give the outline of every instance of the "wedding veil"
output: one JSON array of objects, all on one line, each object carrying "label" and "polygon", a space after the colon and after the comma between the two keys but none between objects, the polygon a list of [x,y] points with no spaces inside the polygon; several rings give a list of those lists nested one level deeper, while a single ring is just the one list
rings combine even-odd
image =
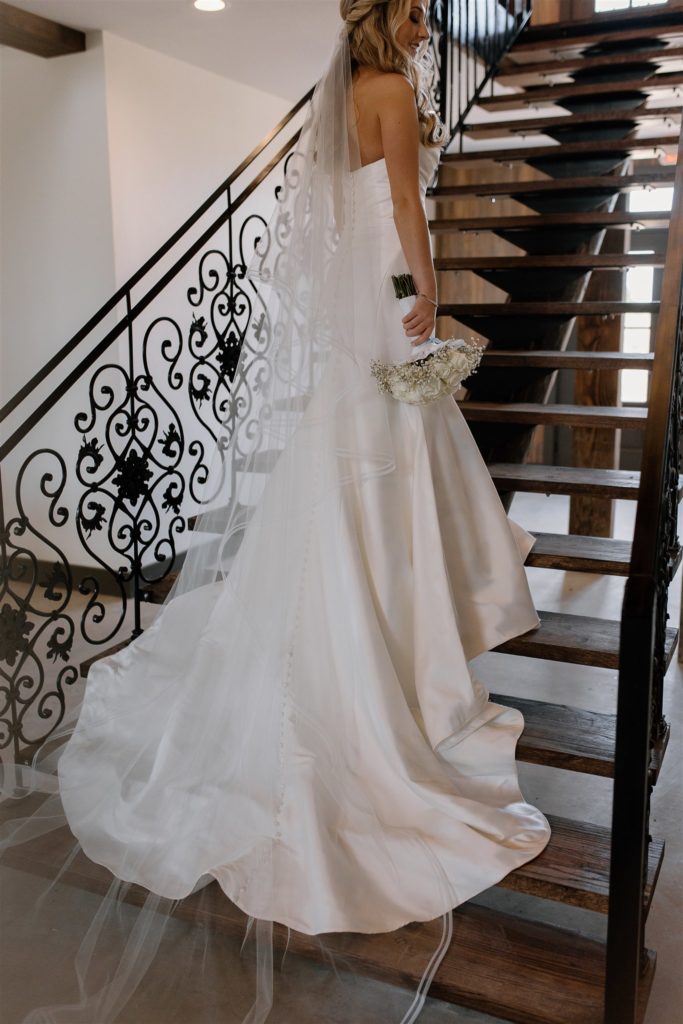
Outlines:
[{"label": "wedding veil", "polygon": [[[174,584],[153,624],[125,649],[92,665],[81,705],[72,708],[29,765],[4,765],[2,859],[5,886],[21,879],[4,931],[16,969],[42,950],[24,998],[22,1024],[164,1024],[193,992],[191,1024],[377,1020],[376,1004],[353,976],[363,971],[373,933],[404,925],[398,881],[414,863],[416,892],[427,874],[438,877],[439,903],[426,903],[420,921],[436,923],[412,952],[411,976],[423,977],[417,993],[384,989],[382,1020],[409,1023],[420,1013],[428,985],[450,942],[455,896],[428,846],[405,830],[403,874],[387,854],[385,891],[375,894],[362,886],[363,850],[380,848],[389,825],[369,798],[358,770],[358,720],[390,752],[393,741],[390,707],[384,716],[367,700],[369,661],[355,634],[354,588],[340,538],[349,536],[348,509],[363,482],[393,472],[397,461],[387,408],[369,371],[370,359],[386,357],[383,340],[353,304],[360,285],[353,250],[353,175],[361,165],[349,97],[351,70],[347,25],[342,23],[325,72],[315,88],[299,141],[287,158],[272,217],[263,226],[250,265],[236,268],[251,302],[249,343],[242,346],[229,401],[204,483],[203,505]],[[320,610],[318,642],[326,647],[329,678],[312,679],[298,631]],[[310,873],[308,854],[324,845],[330,878]],[[274,954],[289,937],[290,949],[307,954],[274,970]],[[313,595],[306,587],[306,572],[315,559],[324,588]],[[292,807],[307,825],[290,851]],[[325,522],[324,543],[312,524]],[[364,823],[350,835],[346,822]]]}]

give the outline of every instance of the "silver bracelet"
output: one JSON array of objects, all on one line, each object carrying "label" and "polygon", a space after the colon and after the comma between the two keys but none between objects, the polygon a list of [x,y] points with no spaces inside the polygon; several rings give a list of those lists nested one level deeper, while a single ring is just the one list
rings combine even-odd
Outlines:
[{"label": "silver bracelet", "polygon": [[424,293],[420,292],[417,292],[418,296],[421,296],[425,298],[437,308],[438,308],[438,301],[432,299]]}]

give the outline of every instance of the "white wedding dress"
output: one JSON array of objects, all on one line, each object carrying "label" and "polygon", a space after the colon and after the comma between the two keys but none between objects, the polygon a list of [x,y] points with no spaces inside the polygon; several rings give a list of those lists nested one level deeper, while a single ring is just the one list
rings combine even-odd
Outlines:
[{"label": "white wedding dress", "polygon": [[[346,431],[371,431],[377,409],[389,426],[397,460],[394,470],[336,489],[310,508],[274,467],[229,576],[170,601],[149,629],[123,650],[91,666],[79,721],[58,765],[66,818],[88,856],[120,877],[176,900],[215,878],[228,898],[248,914],[310,933],[337,931],[379,932],[435,918],[493,885],[541,852],[551,836],[548,820],[520,791],[514,751],[524,723],[520,711],[489,701],[486,686],[469,668],[471,658],[539,625],[522,564],[535,538],[507,516],[463,415],[451,397],[418,408],[380,394],[368,370],[367,386],[337,425],[337,448]],[[382,158],[352,174],[353,248],[361,287],[349,312],[359,332],[381,338],[378,355],[401,362],[410,352],[389,275],[407,271],[395,225],[386,165]],[[292,480],[326,473],[332,451],[313,460],[295,432],[286,452]],[[266,574],[269,524],[288,522],[287,569],[275,578]],[[336,371],[332,354],[303,419],[326,407],[326,390]],[[420,173],[424,195],[440,152],[420,145]],[[259,612],[245,622],[242,608]]]}]

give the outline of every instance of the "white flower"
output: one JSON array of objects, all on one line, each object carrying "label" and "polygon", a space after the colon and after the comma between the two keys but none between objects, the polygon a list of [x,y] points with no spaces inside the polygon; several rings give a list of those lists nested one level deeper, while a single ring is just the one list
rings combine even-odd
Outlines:
[{"label": "white flower", "polygon": [[374,360],[370,363],[372,373],[375,377],[380,391],[409,404],[427,404],[446,395],[452,394],[478,367],[483,351],[483,347],[453,338],[443,342],[438,339],[431,339],[416,348],[409,360],[399,364],[387,364]]}]

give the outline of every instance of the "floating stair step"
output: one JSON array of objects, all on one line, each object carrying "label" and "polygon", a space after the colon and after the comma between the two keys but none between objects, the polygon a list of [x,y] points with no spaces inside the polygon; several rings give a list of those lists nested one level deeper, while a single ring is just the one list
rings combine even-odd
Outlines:
[{"label": "floating stair step", "polygon": [[[202,520],[199,528],[204,532],[210,533],[217,531],[223,534],[226,523],[226,506],[221,507],[202,513]],[[238,503],[233,515],[241,518],[249,515],[250,510],[248,506]],[[195,514],[187,518],[187,525],[189,530],[194,530],[197,526],[199,515]]]},{"label": "floating stair step", "polygon": [[[587,467],[573,467],[526,463],[506,463],[500,462],[487,464],[494,483],[500,492],[516,491],[534,493],[571,495],[580,494],[628,500],[637,500],[641,472],[610,469],[598,469]],[[679,479],[677,502],[680,503],[683,497],[683,473]]]},{"label": "floating stair step", "polygon": [[579,36],[588,35],[593,42],[595,36],[608,32],[610,39],[614,38],[621,28],[642,30],[647,34],[658,33],[660,29],[670,27],[679,34],[683,33],[681,18],[683,7],[679,0],[670,0],[666,7],[655,7],[644,10],[642,6],[608,12],[595,13],[587,17],[528,26],[520,39],[514,43],[513,50],[523,49],[525,41],[550,40],[553,44]]},{"label": "floating stair step", "polygon": [[587,427],[644,429],[647,419],[647,408],[641,407],[606,406],[540,403],[493,402],[471,401],[465,399],[457,403],[466,420],[472,422],[515,423],[542,424]]},{"label": "floating stair step", "polygon": [[482,355],[482,366],[532,367],[562,369],[618,370],[623,369],[652,369],[655,353],[595,352],[585,352],[561,350],[512,350],[494,349],[487,347]]},{"label": "floating stair step", "polygon": [[[612,45],[619,42],[630,43],[643,40],[650,44],[653,40],[677,42],[683,33],[680,25],[658,26],[652,23],[636,28],[606,28],[594,31],[590,32],[590,26],[586,26],[582,34],[561,36],[558,32],[556,35],[536,36],[529,28],[511,50],[513,54],[536,52],[565,53],[580,52],[587,47],[605,43]],[[628,12],[619,12],[622,16]]]},{"label": "floating stair step", "polygon": [[486,121],[479,123],[469,123],[464,126],[464,133],[474,138],[487,138],[510,134],[523,136],[532,133],[542,133],[547,129],[553,130],[578,127],[599,126],[608,123],[612,125],[639,123],[664,119],[676,124],[681,118],[682,111],[679,106],[666,105],[658,107],[642,104],[637,107],[626,110],[611,110],[580,113],[569,115],[553,115],[529,118],[508,119],[504,121]]},{"label": "floating stair step", "polygon": [[[631,542],[612,538],[532,532],[538,538],[526,560],[527,566],[600,574],[619,575],[628,575],[631,552]],[[177,572],[170,572],[162,579],[146,586],[143,591],[145,601],[154,604],[162,604],[166,599],[177,577]],[[82,664],[89,667],[92,660]]]},{"label": "floating stair step", "polygon": [[547,465],[535,463],[488,463],[489,471],[495,485],[501,492],[510,491],[551,494],[580,494],[631,500],[637,500],[640,478],[640,471]]},{"label": "floating stair step", "polygon": [[[491,111],[511,110],[531,105],[560,103],[564,100],[586,97],[593,99],[600,97],[617,96],[621,93],[641,93],[650,95],[661,90],[674,90],[683,85],[683,73],[671,72],[633,81],[623,80],[581,84],[559,84],[532,89],[522,92],[480,98],[477,103],[481,108]],[[679,105],[683,105],[682,96]]]},{"label": "floating stair step", "polygon": [[512,147],[503,149],[477,150],[468,150],[461,153],[449,153],[442,156],[441,163],[449,165],[485,161],[507,162],[526,161],[548,157],[561,159],[573,155],[601,155],[607,153],[617,153],[677,146],[679,135],[668,133],[647,138],[617,139],[559,143],[550,146],[522,147]]},{"label": "floating stair step", "polygon": [[80,676],[83,678],[87,677],[88,672],[91,666],[97,661],[114,654],[126,647],[131,643],[132,637],[128,636],[123,640],[106,649],[102,649],[86,660],[80,663],[79,668]]},{"label": "floating stair step", "polygon": [[664,63],[674,60],[683,60],[683,46],[674,45],[645,49],[638,49],[635,53],[631,51],[615,52],[593,56],[575,55],[553,60],[520,63],[508,58],[502,61],[496,76],[496,80],[539,74],[547,75],[556,73],[562,74],[579,69],[593,69],[617,67],[624,64],[629,65],[638,62]]},{"label": "floating stair step", "polygon": [[582,253],[577,254],[482,257],[438,257],[434,259],[435,269],[440,271],[494,269],[536,269],[551,268],[555,269],[574,268],[589,270],[628,268],[638,266],[649,266],[660,267],[664,265],[665,253],[641,254],[643,253],[605,254]]},{"label": "floating stair step", "polygon": [[[494,649],[498,652],[546,660],[614,669],[619,668],[620,621],[565,613],[539,610],[540,625],[535,629],[507,641]],[[667,668],[677,645],[678,629],[668,626],[665,641],[665,659]]]},{"label": "floating stair step", "polygon": [[[566,705],[542,702],[514,696],[489,693],[490,701],[518,709],[523,714],[525,724],[516,749],[517,760],[526,762],[604,777],[613,777],[616,728],[616,715],[582,709]],[[649,773],[649,781],[655,785],[671,730],[667,727],[666,733],[653,749]]]},{"label": "floating stair step", "polygon": [[547,533],[532,531],[537,540],[526,558],[525,566],[606,575],[625,576],[629,573],[632,545],[630,541],[607,537],[597,537],[584,535]]},{"label": "floating stair step", "polygon": [[499,316],[522,317],[545,316],[573,317],[578,316],[615,316],[630,313],[644,313],[657,314],[659,306],[658,302],[587,301],[581,302],[542,301],[528,302],[458,303],[445,303],[439,305],[437,314],[457,318],[461,316]]},{"label": "floating stair step", "polygon": [[[507,875],[499,884],[503,888],[586,908],[606,914],[608,907],[611,841],[611,830],[606,827],[547,814],[552,833],[547,846],[537,857]],[[654,839],[648,845],[648,864],[644,900],[645,915],[649,910],[664,855],[665,842]]]},{"label": "floating stair step", "polygon": [[156,604],[163,604],[167,597],[178,575],[178,572],[169,572],[166,576],[145,586],[142,591],[143,598],[147,603]]},{"label": "floating stair step", "polygon": [[435,232],[482,231],[545,229],[559,227],[593,227],[597,231],[606,228],[621,228],[637,226],[644,228],[667,228],[671,218],[670,211],[663,210],[644,213],[622,212],[599,212],[593,211],[564,213],[560,212],[528,215],[467,217],[455,218],[434,218],[429,221],[430,230]]},{"label": "floating stair step", "polygon": [[616,728],[616,715],[610,714],[501,694],[489,693],[490,700],[519,710],[523,715],[525,724],[516,749],[517,759],[521,761],[604,777],[613,777]]},{"label": "floating stair step", "polygon": [[[481,906],[470,900],[453,910],[453,941],[431,984],[428,995],[520,1024],[602,1024],[605,960],[605,944],[572,931]],[[324,943],[364,975],[414,990],[441,936],[441,919],[424,923],[412,923],[392,932],[375,934],[327,933]],[[215,881],[174,905],[174,917],[243,938],[249,917],[228,899]],[[66,827],[24,843],[20,849],[7,851],[6,865],[40,877],[54,877],[56,863],[64,863],[74,838]],[[79,852],[60,873],[60,882],[86,891],[104,894],[111,884],[111,873]],[[277,924],[273,926],[274,950],[319,961],[323,953],[316,939]],[[521,884],[547,886],[554,894],[558,888],[544,876],[550,869],[551,853],[543,863],[544,853],[524,867],[528,877]],[[638,1024],[642,1024],[655,970],[656,952],[646,950],[645,971],[640,981]],[[559,825],[554,854],[576,860],[570,850],[570,825],[549,817]],[[132,905],[142,905],[147,891],[135,884],[126,887],[124,899]],[[585,885],[599,889],[601,882],[586,879]],[[537,864],[538,879],[531,874],[531,864]],[[596,835],[592,847],[597,850],[600,840]],[[568,895],[572,895],[572,883],[567,882]],[[574,823],[574,836],[581,825]]]},{"label": "floating stair step", "polygon": [[455,197],[469,195],[482,196],[508,196],[513,198],[529,194],[591,190],[612,194],[642,188],[646,186],[655,188],[672,186],[675,176],[675,167],[667,167],[656,170],[651,170],[625,175],[611,174],[552,179],[547,178],[534,181],[514,182],[475,182],[459,185],[438,185],[428,190],[428,195],[433,198]]}]

